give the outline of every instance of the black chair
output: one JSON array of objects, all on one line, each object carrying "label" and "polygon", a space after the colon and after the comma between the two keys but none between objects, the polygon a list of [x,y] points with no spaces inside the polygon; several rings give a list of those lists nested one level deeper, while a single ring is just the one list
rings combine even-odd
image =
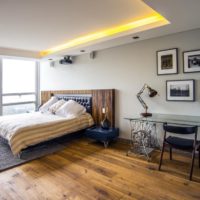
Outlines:
[{"label": "black chair", "polygon": [[[193,152],[192,153],[192,161],[191,166],[189,179],[192,180],[193,169],[195,157],[195,153],[198,149],[199,153],[199,168],[200,166],[200,147],[197,141],[197,132],[198,128],[197,126],[185,127],[175,126],[169,125],[166,123],[163,124],[164,133],[164,137],[162,149],[161,153],[159,166],[158,170],[162,169],[161,168],[163,157],[164,150],[166,145],[168,145],[169,146],[170,160],[172,160],[172,148],[179,149],[185,151]],[[178,137],[170,136],[166,137],[166,133],[168,132],[174,134],[180,134],[185,135],[192,134],[194,135],[194,139],[187,139]]]}]

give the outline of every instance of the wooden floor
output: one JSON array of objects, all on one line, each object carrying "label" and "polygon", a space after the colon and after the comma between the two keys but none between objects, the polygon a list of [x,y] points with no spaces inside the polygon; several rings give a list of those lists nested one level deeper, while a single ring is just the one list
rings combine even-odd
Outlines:
[{"label": "wooden floor", "polygon": [[173,162],[168,160],[168,155],[166,152],[162,172],[157,171],[157,165],[159,153],[155,152],[150,163],[143,159],[133,156],[127,157],[125,152],[128,147],[126,144],[118,143],[112,144],[110,148],[104,149],[102,145],[85,139],[81,139],[70,143],[65,149],[59,152],[6,171],[0,173],[0,200],[52,200],[101,200],[133,200],[137,199],[144,200],[185,200],[200,199],[200,171],[196,163],[194,175],[194,181],[191,182],[187,180],[187,173],[189,170],[189,158],[184,156],[176,155]]}]

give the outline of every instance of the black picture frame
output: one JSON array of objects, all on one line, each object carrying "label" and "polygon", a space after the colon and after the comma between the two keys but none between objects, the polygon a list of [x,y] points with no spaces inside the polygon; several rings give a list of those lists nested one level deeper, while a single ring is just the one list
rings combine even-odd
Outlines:
[{"label": "black picture frame", "polygon": [[156,52],[157,66],[157,75],[165,75],[178,74],[178,48],[170,48],[172,49],[160,50]]},{"label": "black picture frame", "polygon": [[[193,79],[183,79],[179,80],[167,80],[166,83],[166,100],[169,101],[181,101],[194,102],[195,100],[195,80]],[[182,88],[184,89],[181,89]]]},{"label": "black picture frame", "polygon": [[200,72],[200,49],[195,50],[185,51],[183,53],[183,72],[186,73],[196,73]]}]

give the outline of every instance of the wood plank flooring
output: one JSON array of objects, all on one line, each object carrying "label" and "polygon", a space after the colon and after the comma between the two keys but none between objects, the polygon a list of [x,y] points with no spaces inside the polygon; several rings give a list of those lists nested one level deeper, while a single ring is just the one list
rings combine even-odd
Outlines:
[{"label": "wood plank flooring", "polygon": [[113,143],[108,149],[104,149],[102,144],[85,139],[80,139],[75,141],[68,143],[66,148],[59,152],[6,171],[0,173],[0,200],[137,200],[185,200],[200,199],[200,171],[196,161],[194,172],[194,181],[191,182],[187,180],[190,159],[186,156],[176,154],[173,161],[169,161],[169,156],[166,152],[162,170],[161,172],[157,171],[159,152],[155,152],[152,157],[152,162],[148,162],[142,158],[134,156],[126,156],[127,144],[119,142]]}]

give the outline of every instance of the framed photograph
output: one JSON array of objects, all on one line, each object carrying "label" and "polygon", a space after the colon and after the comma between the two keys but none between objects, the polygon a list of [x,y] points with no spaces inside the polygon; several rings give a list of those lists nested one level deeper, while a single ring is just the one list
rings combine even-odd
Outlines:
[{"label": "framed photograph", "polygon": [[169,101],[195,101],[195,80],[191,79],[189,80],[174,80],[166,81],[166,99]]},{"label": "framed photograph", "polygon": [[160,75],[177,74],[178,72],[178,49],[176,48],[172,49],[157,51],[157,74]]},{"label": "framed photograph", "polygon": [[183,56],[184,70],[183,68],[184,73],[199,72],[200,72],[200,50],[195,50],[191,51],[183,52]]}]

